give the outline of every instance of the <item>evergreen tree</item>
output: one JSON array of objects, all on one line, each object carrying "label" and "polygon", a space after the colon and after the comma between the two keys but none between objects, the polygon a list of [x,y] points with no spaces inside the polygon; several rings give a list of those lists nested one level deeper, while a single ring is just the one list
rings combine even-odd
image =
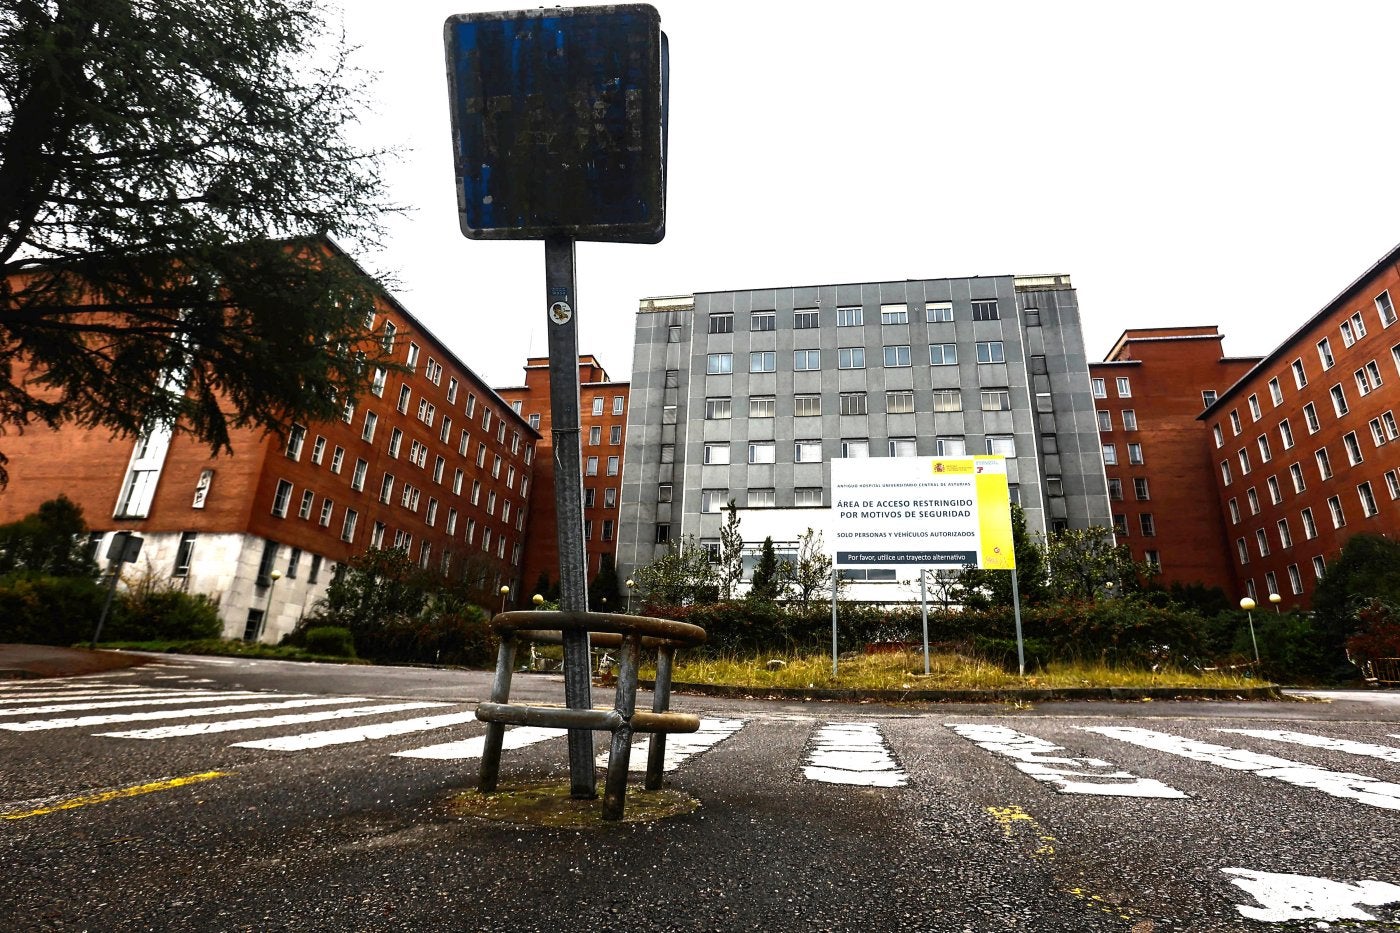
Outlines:
[{"label": "evergreen tree", "polygon": [[106,0],[0,0],[0,428],[73,423],[133,436],[157,424],[191,433],[217,450],[230,450],[233,427],[282,430],[291,423],[332,418],[346,399],[368,385],[379,345],[361,340],[377,287],[328,237],[365,247],[378,241],[387,204],[378,168],[382,153],[352,144],[348,132],[363,108],[364,77],[348,64],[349,49],[332,37],[320,0],[249,0],[225,4],[180,0],[144,4]]},{"label": "evergreen tree", "polygon": [[743,569],[742,559],[744,542],[739,527],[740,521],[737,515],[736,501],[731,498],[726,509],[727,517],[720,533],[720,559],[716,572],[720,598],[727,601],[734,598],[736,587],[742,579]]},{"label": "evergreen tree", "polygon": [[86,525],[81,508],[63,495],[55,499],[42,503],[36,512],[18,521],[0,527],[0,574],[23,570],[51,576],[96,578],[98,567],[89,554]]},{"label": "evergreen tree", "polygon": [[750,590],[748,596],[751,600],[761,603],[775,603],[783,594],[784,585],[782,569],[779,564],[771,536],[765,537],[759,559],[752,574]]}]

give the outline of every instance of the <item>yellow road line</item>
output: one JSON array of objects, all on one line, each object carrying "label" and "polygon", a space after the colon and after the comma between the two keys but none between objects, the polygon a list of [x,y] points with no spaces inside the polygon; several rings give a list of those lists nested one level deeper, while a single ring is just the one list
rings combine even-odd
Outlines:
[{"label": "yellow road line", "polygon": [[210,771],[196,774],[168,779],[72,797],[50,805],[22,811],[0,812],[0,819],[17,820],[46,814],[154,792],[174,789],[230,775],[232,772]]}]

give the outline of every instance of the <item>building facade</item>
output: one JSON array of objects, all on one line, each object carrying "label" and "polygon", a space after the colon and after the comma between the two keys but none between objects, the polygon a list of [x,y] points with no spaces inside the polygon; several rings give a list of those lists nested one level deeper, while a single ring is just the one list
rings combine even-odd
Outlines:
[{"label": "building facade", "polygon": [[131,531],[144,540],[139,561],[123,574],[147,575],[211,597],[218,605],[225,636],[275,641],[292,629],[324,593],[337,566],[370,548],[402,547],[423,567],[447,574],[464,574],[485,594],[515,583],[522,557],[537,432],[391,296],[381,293],[366,323],[367,338],[380,342],[407,371],[375,370],[371,393],[346,404],[340,420],[292,426],[285,440],[237,428],[231,434],[232,455],[212,457],[207,444],[159,429],[131,441],[71,425],[54,431],[37,426],[3,439],[11,482],[0,494],[0,522],[15,521],[61,493],[80,505],[102,556],[113,532]]},{"label": "building facade", "polygon": [[1213,488],[1215,465],[1206,441],[1208,432],[1197,416],[1258,362],[1258,358],[1226,358],[1222,352],[1223,337],[1214,326],[1125,330],[1103,362],[1090,364],[1091,386],[1106,473],[1113,529],[1117,542],[1128,546],[1135,561],[1159,568],[1158,583],[1201,584],[1230,592],[1234,584],[1225,525],[1213,497],[1202,492]]},{"label": "building facade", "polygon": [[1261,602],[1278,593],[1283,608],[1309,605],[1315,586],[1350,535],[1361,531],[1390,535],[1400,532],[1400,434],[1396,412],[1400,407],[1400,335],[1395,304],[1400,295],[1400,250],[1399,246],[1366,271],[1225,391],[1199,417],[1207,429],[1219,509],[1224,518],[1236,593]]},{"label": "building facade", "polygon": [[[1006,455],[1013,499],[1023,505],[1031,531],[1109,524],[1107,493],[1076,296],[1067,276],[1017,277],[1011,275],[713,292],[641,300],[637,321],[622,489],[623,526],[617,561],[624,574],[659,557],[671,541],[693,539],[716,554],[725,504],[735,501],[749,546],[771,534],[780,550],[792,547],[806,528],[828,528],[831,459],[843,457]],[[894,574],[871,569],[869,582],[897,582]]]},{"label": "building facade", "polygon": [[[630,384],[612,380],[595,356],[581,354],[579,361],[581,451],[583,474],[584,539],[589,581],[614,565],[620,519],[620,498]],[[525,607],[536,591],[550,588],[538,586],[541,578],[556,586],[560,577],[554,481],[553,440],[550,397],[551,385],[548,357],[531,357],[525,366],[525,385],[497,389],[500,396],[540,434],[534,478],[536,495],[532,497],[526,534],[531,546],[525,550],[520,576],[522,587],[512,602]]]}]

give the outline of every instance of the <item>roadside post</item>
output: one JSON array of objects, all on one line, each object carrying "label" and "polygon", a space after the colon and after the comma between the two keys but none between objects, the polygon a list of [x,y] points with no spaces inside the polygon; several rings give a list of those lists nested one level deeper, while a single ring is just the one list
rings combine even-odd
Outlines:
[{"label": "roadside post", "polygon": [[119,531],[114,534],[105,556],[109,563],[110,576],[107,596],[89,646],[96,648],[111,605],[120,576],[120,571],[123,564],[135,562],[138,558],[143,544],[143,539],[127,531]]},{"label": "roadside post", "polygon": [[[956,458],[911,457],[867,459],[838,458],[831,461],[833,520],[833,576],[839,567],[874,567],[917,566],[924,568],[960,569],[967,566],[1011,571],[1016,594],[1015,566],[1006,460],[1000,455]],[[1020,627],[1019,594],[1014,597],[1021,672],[1024,676],[1024,653]],[[837,673],[837,617],[833,595],[832,670]],[[927,638],[925,634],[925,660],[927,673]]]},{"label": "roadside post", "polygon": [[[622,243],[659,243],[664,236],[668,59],[658,11],[643,3],[600,7],[571,7],[451,16],[444,27],[460,230],[469,239],[542,239],[545,253],[545,313],[548,342],[561,612],[587,613],[588,599],[583,525],[577,330],[579,304],[575,289],[575,243],[579,240]],[[565,697],[570,710],[591,710],[590,643],[586,625],[563,630]],[[597,797],[591,728],[570,728],[568,735],[572,798]],[[487,729],[482,783],[487,784],[487,762],[499,762],[505,724],[491,721]]]}]

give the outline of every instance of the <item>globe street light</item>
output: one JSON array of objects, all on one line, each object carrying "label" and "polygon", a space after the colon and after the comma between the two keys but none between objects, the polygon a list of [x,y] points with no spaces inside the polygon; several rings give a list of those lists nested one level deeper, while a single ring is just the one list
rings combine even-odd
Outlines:
[{"label": "globe street light", "polygon": [[632,590],[635,585],[634,580],[629,578],[625,581],[625,585],[627,592],[627,613],[631,614],[631,606]]},{"label": "globe street light", "polygon": [[267,622],[272,613],[273,603],[273,596],[276,584],[282,575],[278,570],[271,570],[268,576],[271,582],[269,586],[269,590],[265,606],[263,617],[260,621],[254,639],[255,643],[260,641]]},{"label": "globe street light", "polygon": [[532,598],[532,602],[537,610],[545,601],[543,595],[539,594],[535,594]]},{"label": "globe street light", "polygon": [[506,585],[502,585],[500,588],[499,593],[501,597],[501,607],[500,612],[506,612],[506,601],[510,591],[510,587]]},{"label": "globe street light", "polygon": [[1240,600],[1239,604],[1241,609],[1245,610],[1247,613],[1252,642],[1256,661],[1256,667],[1260,664],[1260,659],[1255,632],[1252,621],[1252,611],[1256,606],[1255,602],[1252,598],[1246,597]]},{"label": "globe street light", "polygon": [[1280,594],[1276,593],[1270,593],[1269,600],[1274,606],[1276,610],[1276,614],[1281,614],[1280,602],[1282,598]]}]

